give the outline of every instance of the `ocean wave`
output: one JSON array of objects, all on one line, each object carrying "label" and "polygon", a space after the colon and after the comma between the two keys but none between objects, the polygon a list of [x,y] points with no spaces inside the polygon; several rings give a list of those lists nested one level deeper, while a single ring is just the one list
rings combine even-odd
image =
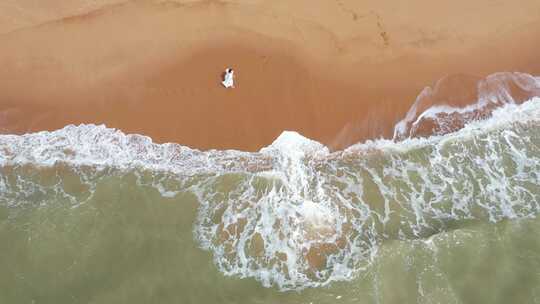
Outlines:
[{"label": "ocean wave", "polygon": [[507,104],[518,104],[540,95],[540,78],[523,73],[516,73],[502,72],[490,75],[484,79],[479,79],[470,76],[456,75],[445,77],[438,81],[434,87],[426,87],[418,96],[406,115],[394,128],[394,140],[400,140],[405,138],[447,134],[458,130],[471,121],[487,119],[495,109]]},{"label": "ocean wave", "polygon": [[[155,144],[148,136],[129,135],[102,125],[67,126],[61,130],[20,135],[0,135],[0,204],[15,207],[32,202],[40,205],[50,197],[76,205],[92,200],[99,181],[108,176],[132,174],[140,185],[153,187],[164,196],[173,198],[182,193],[194,195],[200,203],[193,235],[202,248],[212,252],[216,266],[225,274],[254,278],[266,286],[274,285],[283,290],[322,286],[334,281],[352,279],[376,258],[379,246],[390,240],[409,240],[422,239],[445,230],[462,221],[472,220],[494,222],[506,219],[534,217],[540,209],[540,97],[518,100],[504,88],[494,93],[482,93],[478,103],[492,103],[495,95],[499,104],[485,116],[466,119],[458,130],[439,132],[426,137],[411,136],[422,117],[436,117],[441,105],[419,106],[418,100],[411,115],[395,128],[406,131],[403,140],[375,140],[357,144],[343,151],[330,152],[328,148],[295,132],[284,132],[270,145],[255,153],[236,151],[201,151],[176,144]],[[507,85],[509,78],[522,91],[535,92],[530,85],[539,79],[522,74],[499,74],[485,80],[481,87],[499,87],[497,81]],[[474,111],[475,106],[455,108],[460,113]]]}]

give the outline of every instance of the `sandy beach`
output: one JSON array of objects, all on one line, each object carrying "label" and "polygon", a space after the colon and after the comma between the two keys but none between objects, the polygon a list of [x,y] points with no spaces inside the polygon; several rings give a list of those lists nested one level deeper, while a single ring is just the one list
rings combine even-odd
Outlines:
[{"label": "sandy beach", "polygon": [[[261,1],[249,0],[227,1],[98,1],[89,6],[83,5],[85,1],[56,0],[38,7],[34,1],[6,1],[0,7],[0,132],[5,133],[22,133],[61,128],[68,124],[93,123],[150,136],[156,142],[175,142],[202,149],[228,149],[257,150],[269,144],[284,130],[295,130],[336,150],[365,139],[391,136],[394,124],[403,117],[421,90],[445,76],[463,74],[478,77],[501,71],[516,71],[540,75],[540,1],[501,2],[460,0],[444,3],[416,0],[401,4],[375,1],[332,1],[316,3],[305,1]],[[227,90],[220,85],[220,75],[227,66],[236,70],[236,88]]]}]

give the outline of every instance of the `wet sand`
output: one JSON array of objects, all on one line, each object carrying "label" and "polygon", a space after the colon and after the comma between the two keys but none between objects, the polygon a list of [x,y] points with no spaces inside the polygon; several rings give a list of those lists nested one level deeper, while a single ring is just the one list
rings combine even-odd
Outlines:
[{"label": "wet sand", "polygon": [[[479,0],[474,5],[462,0],[447,4],[437,4],[416,0],[406,5],[371,2],[340,1],[315,4],[305,1],[228,1],[175,2],[145,1],[123,4],[113,4],[76,10],[73,2],[61,10],[48,10],[47,14],[28,4],[24,11],[39,10],[41,18],[25,19],[6,8],[0,15],[0,127],[1,133],[19,133],[58,129],[68,124],[94,123],[122,129],[126,133],[148,134],[157,142],[175,142],[198,148],[256,150],[271,143],[283,130],[293,130],[338,149],[367,138],[391,136],[393,126],[406,112],[422,88],[447,75],[466,74],[481,76],[500,71],[517,71],[540,75],[540,3],[530,1],[508,4]],[[228,65],[236,70],[236,89],[227,90],[220,86],[220,75]]]}]

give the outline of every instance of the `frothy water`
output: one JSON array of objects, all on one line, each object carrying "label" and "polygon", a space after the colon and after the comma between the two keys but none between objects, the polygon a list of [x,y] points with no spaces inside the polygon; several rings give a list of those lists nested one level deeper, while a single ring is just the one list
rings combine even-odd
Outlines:
[{"label": "frothy water", "polygon": [[518,104],[540,95],[540,78],[523,73],[495,73],[483,79],[471,79],[466,76],[456,75],[446,77],[438,81],[434,87],[427,87],[420,93],[403,120],[397,123],[394,129],[394,139],[401,139],[435,134],[442,135],[461,129],[467,122],[489,118],[495,109],[508,104]]},{"label": "frothy water", "polygon": [[[434,235],[449,232],[472,221],[484,224],[496,223],[506,219],[535,218],[540,207],[540,98],[531,95],[540,95],[540,79],[524,74],[506,73],[493,75],[479,82],[479,98],[476,104],[457,107],[433,103],[428,106],[421,104],[435,89],[424,90],[403,121],[396,126],[396,140],[381,139],[357,144],[345,150],[331,153],[328,148],[295,132],[284,132],[272,144],[256,153],[233,151],[201,151],[176,144],[155,144],[149,137],[133,134],[128,135],[102,125],[69,126],[52,132],[0,136],[0,205],[14,210],[44,206],[52,201],[61,202],[75,208],[96,199],[98,185],[111,176],[121,178],[133,177],[137,186],[154,188],[166,199],[189,195],[194,196],[199,204],[192,235],[201,248],[211,252],[215,266],[224,274],[244,278],[254,278],[266,287],[275,286],[281,290],[296,290],[327,285],[331,282],[352,280],[372,267],[385,245],[397,241],[430,243]],[[441,113],[457,113],[461,115],[446,115],[431,135],[422,138],[415,132],[426,118],[437,122]],[[481,111],[482,115],[468,115]],[[10,216],[17,217],[15,210]]]}]

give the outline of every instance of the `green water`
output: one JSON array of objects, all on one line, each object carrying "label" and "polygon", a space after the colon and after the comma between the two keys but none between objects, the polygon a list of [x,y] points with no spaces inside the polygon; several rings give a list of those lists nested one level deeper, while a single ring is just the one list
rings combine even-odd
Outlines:
[{"label": "green water", "polygon": [[537,303],[540,299],[540,219],[505,220],[495,224],[471,221],[451,230],[437,234],[425,240],[405,241],[394,240],[383,243],[373,263],[353,281],[333,283],[326,287],[296,291],[281,292],[274,288],[265,288],[253,279],[241,279],[225,276],[215,267],[210,253],[201,249],[193,237],[193,229],[198,203],[193,195],[181,194],[173,198],[163,198],[155,188],[137,185],[134,175],[114,176],[101,179],[92,198],[86,203],[74,209],[70,203],[49,201],[42,206],[0,207],[0,270],[0,303],[295,303]]}]

